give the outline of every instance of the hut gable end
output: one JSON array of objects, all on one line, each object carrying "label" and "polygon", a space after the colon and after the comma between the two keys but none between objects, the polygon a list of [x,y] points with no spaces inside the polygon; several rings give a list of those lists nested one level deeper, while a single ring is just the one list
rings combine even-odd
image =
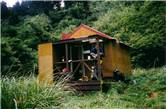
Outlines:
[{"label": "hut gable end", "polygon": [[88,37],[94,35],[100,35],[98,36],[103,37],[109,39],[113,39],[113,38],[99,31],[98,31],[95,29],[83,24],[80,25],[80,26],[75,29],[72,33],[67,33],[69,34],[62,33],[62,40],[71,39],[75,38],[73,39],[79,38]]},{"label": "hut gable end", "polygon": [[80,38],[87,37],[92,35],[96,35],[96,33],[88,29],[83,26],[82,26],[78,29],[76,29],[78,30],[74,32],[70,37],[71,38]]}]

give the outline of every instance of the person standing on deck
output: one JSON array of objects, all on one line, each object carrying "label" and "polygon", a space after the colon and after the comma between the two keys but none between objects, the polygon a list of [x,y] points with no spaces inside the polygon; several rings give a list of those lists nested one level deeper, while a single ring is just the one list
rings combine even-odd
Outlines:
[{"label": "person standing on deck", "polygon": [[[97,57],[97,45],[96,45],[92,47],[90,51],[90,55],[94,58],[96,59]],[[102,57],[104,55],[104,51],[103,48],[99,47],[99,55]]]},{"label": "person standing on deck", "polygon": [[[98,79],[97,74],[98,76],[98,69],[96,64],[95,62],[95,66],[92,66],[92,80],[97,80]],[[90,55],[95,59],[96,59],[98,55],[97,52],[97,45],[96,45],[92,46],[92,47],[90,51]],[[101,65],[103,61],[102,60],[103,55],[104,57],[104,52],[103,48],[99,47],[100,63]]]}]

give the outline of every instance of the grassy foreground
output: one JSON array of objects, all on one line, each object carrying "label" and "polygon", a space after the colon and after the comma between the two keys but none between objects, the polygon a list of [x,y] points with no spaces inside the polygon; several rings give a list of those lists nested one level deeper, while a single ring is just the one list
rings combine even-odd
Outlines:
[{"label": "grassy foreground", "polygon": [[133,81],[133,83],[127,84],[120,82],[111,82],[111,87],[107,93],[97,92],[90,92],[85,94],[81,94],[73,91],[62,91],[62,84],[57,84],[54,86],[46,87],[48,86],[38,86],[36,83],[36,78],[34,77],[24,78],[26,77],[17,78],[1,77],[1,95],[2,109],[39,109],[166,109],[166,66],[154,69],[145,70],[141,69],[134,69],[132,78],[130,77]]}]

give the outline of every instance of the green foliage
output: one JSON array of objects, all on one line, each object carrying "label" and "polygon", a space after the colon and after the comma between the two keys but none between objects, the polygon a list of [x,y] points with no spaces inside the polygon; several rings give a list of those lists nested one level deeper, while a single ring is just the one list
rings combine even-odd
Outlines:
[{"label": "green foliage", "polygon": [[[102,109],[100,108],[107,109],[115,109],[119,108],[128,109],[164,109],[166,105],[165,106],[166,96],[165,88],[166,81],[165,83],[166,73],[166,66],[159,68],[155,68],[147,70],[143,69],[137,69],[133,70],[133,74],[130,78],[132,81],[128,84],[120,82],[110,82],[110,88],[107,93],[99,92],[76,93],[64,91],[62,89],[63,85],[61,81],[53,86],[41,86],[37,85],[35,77],[24,77],[16,78],[2,77],[1,84],[2,106],[2,108],[12,109],[18,107],[18,109],[34,108],[45,109],[45,108],[49,109],[53,108],[54,109]],[[149,94],[154,92],[157,93],[157,96],[151,97]]]},{"label": "green foliage", "polygon": [[[2,50],[1,57],[2,55],[2,75],[4,74],[8,74],[9,72],[11,73],[13,71],[19,70],[23,71],[20,73],[26,72],[26,70],[30,71],[33,67],[36,64],[32,64],[34,63],[34,58],[35,52],[33,52],[33,50],[26,45],[25,46],[24,42],[17,38],[14,38],[2,37],[2,40],[1,45],[3,49]],[[31,60],[27,60],[24,58],[27,58]],[[18,74],[19,76],[19,71]]]},{"label": "green foliage", "polygon": [[[40,14],[42,15],[38,15],[31,17],[29,16],[25,17],[23,21],[17,26],[5,26],[9,23],[7,20],[2,23],[2,27],[3,25],[4,27],[2,30],[2,44],[1,42],[2,48],[2,74],[5,74],[9,69],[12,66],[12,69],[9,70],[13,71],[17,70],[20,68],[26,71],[22,71],[21,73],[29,71],[35,67],[33,66],[37,66],[37,47],[38,43],[45,42],[53,41],[57,39],[53,37],[53,35],[52,28],[50,24],[51,23],[49,19],[45,14]],[[13,66],[11,65],[14,64],[15,66],[16,67]]]},{"label": "green foliage", "polygon": [[116,8],[112,8],[112,9],[108,11],[95,22],[94,21],[94,26],[98,29],[110,35],[111,36],[115,37],[129,45],[134,49],[132,53],[133,57],[133,63],[135,66],[150,67],[154,66],[155,61],[157,60],[157,62],[156,66],[160,66],[164,64],[164,47],[166,38],[165,37],[165,27],[166,29],[165,22],[165,2],[152,2],[146,1],[148,2],[140,2],[126,5],[126,3],[116,4]]},{"label": "green foliage", "polygon": [[[62,32],[70,32],[76,27],[82,23],[86,24],[95,28],[109,35],[118,39],[133,48],[132,53],[132,61],[134,67],[146,67],[161,66],[165,64],[164,60],[166,39],[165,36],[165,14],[166,10],[165,6],[165,2],[145,1],[147,2],[117,1],[89,1],[83,2],[79,1],[77,2],[65,1],[65,7],[63,8],[60,7],[59,1],[53,1],[49,2],[45,1],[25,1],[20,4],[16,3],[13,8],[7,8],[5,2],[1,2],[2,22],[2,43],[1,41],[2,49],[2,74],[6,74],[7,70],[11,70],[9,72],[18,70],[19,66],[24,66],[23,70],[28,71],[36,66],[37,66],[37,44],[44,42],[53,42],[60,38]],[[17,67],[13,68],[13,63]]]},{"label": "green foliage", "polygon": [[42,109],[58,108],[61,104],[63,100],[63,98],[67,95],[69,95],[67,91],[65,92],[60,88],[62,88],[61,84],[60,84],[53,86],[48,87],[44,86],[39,86],[36,81],[36,78],[32,77],[25,77],[15,78],[3,77],[2,81],[1,82],[2,94],[1,92],[2,105],[1,105],[3,109],[20,109],[35,108]]}]

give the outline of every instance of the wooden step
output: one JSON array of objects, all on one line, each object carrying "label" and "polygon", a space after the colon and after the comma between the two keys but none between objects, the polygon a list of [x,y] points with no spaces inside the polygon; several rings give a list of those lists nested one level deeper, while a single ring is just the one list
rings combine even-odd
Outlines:
[{"label": "wooden step", "polygon": [[66,86],[67,87],[70,89],[70,88],[73,89],[77,90],[78,91],[97,91],[101,90],[101,85],[100,81],[95,80],[91,81],[93,80],[89,81],[72,81],[67,83]]}]

